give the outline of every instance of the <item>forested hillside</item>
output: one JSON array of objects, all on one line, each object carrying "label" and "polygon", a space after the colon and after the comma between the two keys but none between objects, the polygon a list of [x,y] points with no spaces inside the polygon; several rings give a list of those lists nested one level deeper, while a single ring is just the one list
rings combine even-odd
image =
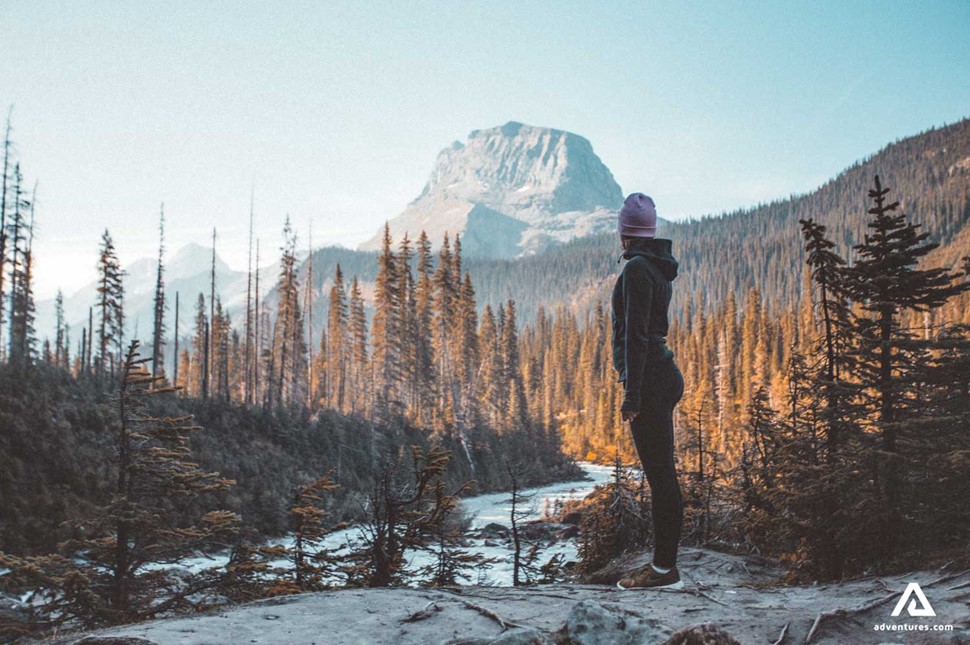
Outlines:
[{"label": "forested hillside", "polygon": [[[828,227],[841,253],[848,255],[850,244],[861,239],[866,223],[865,187],[876,171],[893,187],[905,211],[941,244],[940,255],[957,257],[967,252],[967,235],[958,236],[970,222],[970,118],[897,141],[850,167],[812,192],[730,212],[662,225],[659,235],[674,239],[674,253],[683,265],[672,308],[675,315],[681,315],[688,300],[695,301],[699,293],[708,309],[722,303],[730,292],[738,302],[750,286],[757,286],[767,303],[791,308],[800,296],[804,259],[796,227],[800,218],[812,218]],[[480,312],[487,303],[494,308],[514,295],[521,322],[535,322],[540,304],[548,312],[563,302],[581,317],[599,301],[605,301],[619,267],[617,260],[621,251],[616,233],[599,234],[578,238],[535,255],[512,259],[490,259],[468,255],[463,262],[475,278]],[[330,287],[337,261],[349,273],[356,274],[366,295],[377,274],[369,254],[336,247],[317,248],[313,256],[314,289],[324,295]],[[321,321],[326,314],[326,301],[320,299],[314,316]]]}]

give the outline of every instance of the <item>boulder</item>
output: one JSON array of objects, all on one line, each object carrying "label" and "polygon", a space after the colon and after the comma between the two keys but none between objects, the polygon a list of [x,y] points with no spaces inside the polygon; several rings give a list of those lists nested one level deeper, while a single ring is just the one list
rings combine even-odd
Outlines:
[{"label": "boulder", "polygon": [[593,600],[585,600],[576,604],[569,613],[563,631],[564,641],[570,645],[660,645],[665,642],[670,634],[670,630],[657,620],[653,618],[642,617],[631,610],[608,606]]},{"label": "boulder", "polygon": [[487,538],[505,538],[509,536],[510,529],[504,525],[493,522],[487,524],[480,529],[480,536]]}]

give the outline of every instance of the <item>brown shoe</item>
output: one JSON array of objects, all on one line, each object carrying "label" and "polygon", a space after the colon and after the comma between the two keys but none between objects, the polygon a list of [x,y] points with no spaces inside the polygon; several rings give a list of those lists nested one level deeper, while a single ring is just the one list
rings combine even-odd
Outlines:
[{"label": "brown shoe", "polygon": [[667,573],[658,573],[650,564],[637,571],[629,577],[620,579],[617,583],[617,587],[621,589],[642,588],[651,588],[660,587],[672,589],[682,589],[684,585],[680,577],[679,572],[676,566],[672,567]]}]

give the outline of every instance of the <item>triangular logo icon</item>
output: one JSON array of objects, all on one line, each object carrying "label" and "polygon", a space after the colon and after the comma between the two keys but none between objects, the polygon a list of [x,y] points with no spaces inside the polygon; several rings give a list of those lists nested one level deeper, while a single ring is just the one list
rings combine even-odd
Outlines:
[{"label": "triangular logo icon", "polygon": [[[922,617],[927,616],[936,616],[935,612],[917,582],[911,582],[907,586],[891,615],[894,616],[899,616],[907,601],[911,600],[907,609],[909,615]],[[921,605],[917,606],[917,599]],[[913,595],[917,597],[910,600]]]}]

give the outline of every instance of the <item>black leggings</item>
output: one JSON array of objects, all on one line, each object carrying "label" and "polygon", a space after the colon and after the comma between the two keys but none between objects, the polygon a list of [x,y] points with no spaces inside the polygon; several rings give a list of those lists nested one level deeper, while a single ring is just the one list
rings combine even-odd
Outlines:
[{"label": "black leggings", "polygon": [[676,565],[677,550],[683,521],[683,502],[674,463],[673,409],[684,394],[684,378],[675,362],[671,360],[659,366],[649,366],[644,370],[641,400],[641,409],[631,424],[631,433],[651,491],[652,515],[655,539],[654,564],[665,569]]}]

